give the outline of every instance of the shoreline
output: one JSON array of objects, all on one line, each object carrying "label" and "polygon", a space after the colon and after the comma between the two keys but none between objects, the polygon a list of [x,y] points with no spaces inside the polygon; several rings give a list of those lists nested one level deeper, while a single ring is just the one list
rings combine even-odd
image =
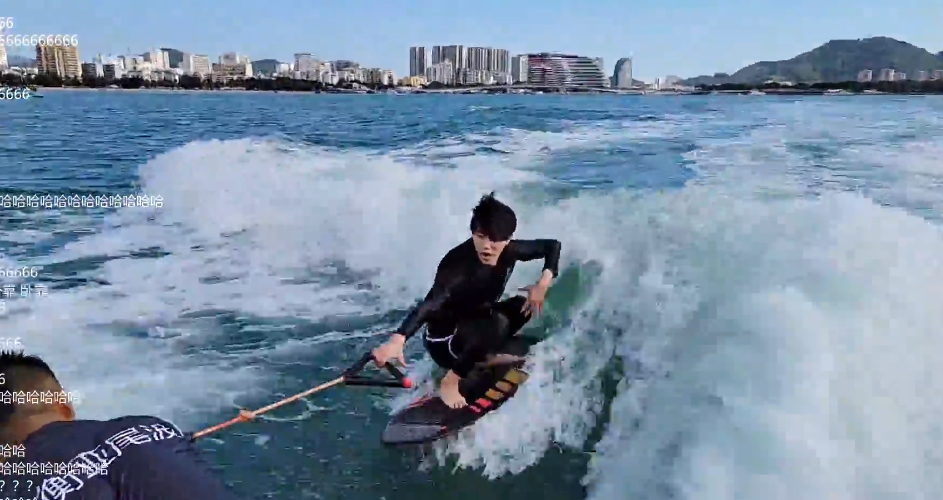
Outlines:
[{"label": "shoreline", "polygon": [[892,95],[908,96],[943,95],[937,92],[911,92],[905,93],[885,92],[873,90],[859,92],[831,89],[827,90],[811,89],[766,89],[757,93],[753,90],[680,91],[669,90],[661,91],[641,91],[593,90],[573,92],[547,92],[524,89],[478,88],[421,89],[397,91],[334,90],[328,91],[294,90],[250,90],[239,88],[210,89],[156,88],[103,88],[81,87],[38,87],[34,93],[38,94],[46,91],[59,92],[75,91],[80,92],[158,93],[213,94],[275,94],[298,95],[323,94],[330,95],[494,95],[595,95],[671,97],[684,96],[729,95],[744,95],[753,97],[776,96],[820,96],[841,97],[881,95],[885,96]]}]

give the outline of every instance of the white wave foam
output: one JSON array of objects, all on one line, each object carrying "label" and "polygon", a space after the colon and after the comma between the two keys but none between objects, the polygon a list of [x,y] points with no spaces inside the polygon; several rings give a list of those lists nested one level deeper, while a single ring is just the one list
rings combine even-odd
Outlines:
[{"label": "white wave foam", "polygon": [[[434,272],[433,262],[458,238],[464,237],[470,206],[483,192],[535,177],[529,174],[493,166],[474,158],[461,160],[461,169],[418,168],[384,156],[293,147],[274,141],[235,140],[192,143],[159,156],[140,168],[142,189],[164,198],[162,209],[125,208],[108,217],[92,234],[82,236],[47,256],[35,259],[5,258],[4,265],[70,265],[82,259],[108,257],[112,259],[81,276],[108,284],[53,291],[45,300],[13,301],[2,325],[22,338],[27,348],[48,358],[68,387],[85,395],[79,412],[87,418],[144,411],[184,420],[201,411],[230,405],[237,395],[264,390],[261,378],[269,375],[247,366],[261,351],[220,355],[200,350],[223,334],[213,318],[187,318],[192,312],[229,310],[260,317],[317,319],[346,314],[367,314],[410,305]],[[79,217],[72,228],[67,218],[58,220],[55,230],[86,230],[91,224]],[[157,247],[170,254],[157,258],[135,258],[133,254]],[[341,264],[368,278],[335,279]],[[145,339],[115,333],[138,331]],[[3,239],[22,241],[15,232]],[[277,348],[267,351],[269,355],[285,351]],[[324,336],[342,341],[343,336]]]}]

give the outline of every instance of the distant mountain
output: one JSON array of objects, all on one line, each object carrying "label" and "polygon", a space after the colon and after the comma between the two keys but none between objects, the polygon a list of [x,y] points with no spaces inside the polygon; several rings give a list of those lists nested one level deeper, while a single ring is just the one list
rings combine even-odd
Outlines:
[{"label": "distant mountain", "polygon": [[726,83],[760,83],[770,80],[810,83],[817,82],[838,82],[855,80],[859,71],[870,68],[877,74],[881,69],[888,68],[914,75],[921,71],[943,69],[943,51],[936,55],[922,48],[889,37],[874,37],[855,40],[832,40],[817,48],[785,61],[763,61],[745,67],[731,75],[720,73],[710,76],[701,76],[684,80],[684,85],[716,85]]}]

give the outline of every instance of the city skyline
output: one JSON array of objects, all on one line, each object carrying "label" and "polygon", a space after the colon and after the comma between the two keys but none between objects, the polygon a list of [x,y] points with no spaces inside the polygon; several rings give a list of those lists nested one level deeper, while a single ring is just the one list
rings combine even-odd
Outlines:
[{"label": "city skyline", "polygon": [[[350,0],[341,4],[299,5],[283,0],[271,0],[261,5],[245,2],[229,7],[236,14],[217,21],[217,5],[204,0],[191,0],[177,8],[169,4],[128,6],[111,0],[89,1],[48,0],[42,3],[19,2],[7,6],[1,14],[16,19],[15,34],[77,34],[84,61],[94,54],[141,53],[153,47],[172,47],[212,57],[228,52],[242,53],[254,60],[270,58],[291,62],[293,53],[309,52],[324,60],[351,59],[369,67],[391,68],[397,75],[409,75],[408,47],[454,44],[506,48],[512,55],[540,52],[558,52],[602,58],[607,64],[604,72],[611,76],[615,60],[632,56],[634,77],[648,82],[671,73],[685,77],[733,71],[760,60],[788,59],[833,39],[890,36],[936,52],[943,49],[940,25],[943,18],[943,3],[922,0],[898,6],[867,0],[826,3],[796,0],[785,6],[758,6],[752,3],[690,2],[639,6],[606,2],[589,7],[553,0],[539,4],[524,1],[513,6],[485,0],[460,15],[443,5],[421,0],[414,3],[416,13],[403,12],[400,5],[370,0]],[[384,20],[364,30],[351,30],[351,22],[364,23],[358,19],[377,18]],[[8,54],[32,56],[33,49],[8,47]],[[101,18],[127,21],[102,24]]]}]

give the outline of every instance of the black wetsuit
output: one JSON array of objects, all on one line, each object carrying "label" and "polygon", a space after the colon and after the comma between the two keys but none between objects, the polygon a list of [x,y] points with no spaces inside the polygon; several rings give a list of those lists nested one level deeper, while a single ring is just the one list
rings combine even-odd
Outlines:
[{"label": "black wetsuit", "polygon": [[439,264],[433,285],[423,301],[404,320],[398,332],[409,338],[426,323],[425,345],[435,363],[465,378],[477,362],[484,361],[487,355],[498,350],[527,323],[531,316],[521,311],[527,298],[518,296],[499,302],[516,262],[544,258],[544,268],[557,277],[561,245],[559,241],[550,239],[528,240],[511,240],[501,254],[495,266],[484,265],[479,258],[470,238],[448,252]]}]

